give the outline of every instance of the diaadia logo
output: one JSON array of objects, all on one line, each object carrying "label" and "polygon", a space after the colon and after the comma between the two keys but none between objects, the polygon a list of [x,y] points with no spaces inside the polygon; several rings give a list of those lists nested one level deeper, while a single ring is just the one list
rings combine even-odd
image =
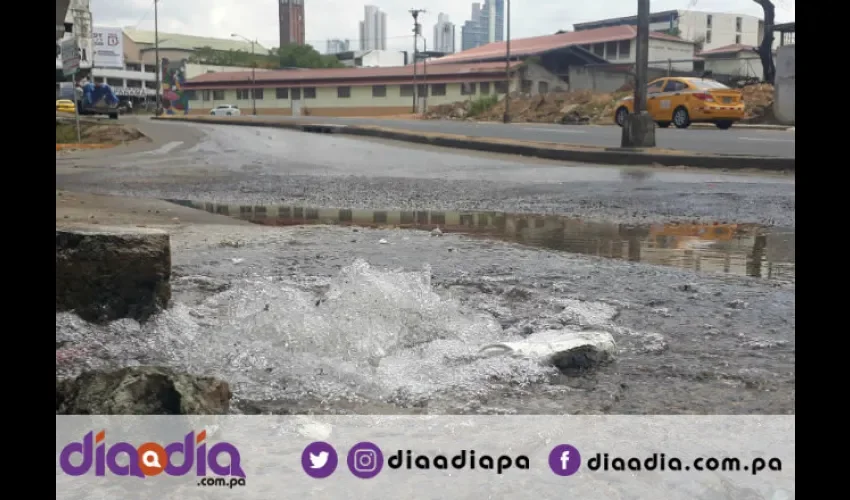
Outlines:
[{"label": "diaadia logo", "polygon": [[[127,442],[119,442],[109,445],[106,441],[106,432],[102,430],[96,434],[92,432],[87,433],[80,442],[72,442],[63,448],[59,457],[60,466],[63,472],[71,476],[82,476],[90,473],[93,467],[95,476],[107,476],[107,469],[112,476],[132,476],[143,478],[165,474],[169,476],[184,476],[194,472],[197,477],[217,476],[234,478],[230,480],[230,487],[244,485],[245,474],[241,466],[241,459],[239,451],[233,444],[226,442],[218,442],[208,447],[206,441],[206,431],[187,433],[182,442],[175,442],[164,445],[154,442],[147,442],[137,446]],[[198,485],[213,485],[208,479]]]}]

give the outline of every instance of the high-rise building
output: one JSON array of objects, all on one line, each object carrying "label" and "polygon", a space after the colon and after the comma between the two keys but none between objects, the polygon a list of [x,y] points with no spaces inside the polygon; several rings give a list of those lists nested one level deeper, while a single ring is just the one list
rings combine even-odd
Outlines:
[{"label": "high-rise building", "polygon": [[350,40],[331,39],[326,41],[326,54],[336,54],[350,51]]},{"label": "high-rise building", "polygon": [[386,13],[382,12],[378,7],[370,5],[366,5],[364,9],[364,20],[360,22],[360,50],[386,50]]},{"label": "high-rise building", "polygon": [[279,39],[280,46],[291,44],[304,45],[305,41],[305,29],[304,0],[279,0]]},{"label": "high-rise building", "polygon": [[434,33],[433,38],[434,42],[433,50],[438,52],[449,53],[455,53],[455,25],[449,21],[449,16],[441,12],[438,16],[438,20],[434,28]]},{"label": "high-rise building", "polygon": [[505,25],[504,14],[504,0],[485,0],[483,4],[477,3],[472,3],[472,14],[470,20],[466,21],[462,29],[462,50],[466,50],[493,42],[504,41],[504,29]]}]

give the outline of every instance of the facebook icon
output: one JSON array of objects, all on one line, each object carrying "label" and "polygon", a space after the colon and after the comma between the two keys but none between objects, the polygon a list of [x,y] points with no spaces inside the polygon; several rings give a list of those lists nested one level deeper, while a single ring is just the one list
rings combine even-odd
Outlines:
[{"label": "facebook icon", "polygon": [[550,453],[549,458],[549,463],[550,467],[555,474],[562,476],[570,476],[576,473],[580,467],[581,463],[581,456],[579,452],[574,446],[567,444],[561,444],[554,447]]}]

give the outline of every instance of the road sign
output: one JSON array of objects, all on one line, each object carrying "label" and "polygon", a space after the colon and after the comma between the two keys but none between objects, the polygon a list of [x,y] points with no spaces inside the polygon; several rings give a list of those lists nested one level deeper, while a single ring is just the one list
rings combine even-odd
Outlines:
[{"label": "road sign", "polygon": [[71,76],[79,69],[81,58],[80,52],[75,39],[70,39],[61,41],[61,53],[63,69],[64,76]]}]

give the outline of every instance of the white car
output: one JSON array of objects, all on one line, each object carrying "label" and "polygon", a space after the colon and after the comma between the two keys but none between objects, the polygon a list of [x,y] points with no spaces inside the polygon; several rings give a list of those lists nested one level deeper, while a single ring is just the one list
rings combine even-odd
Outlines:
[{"label": "white car", "polygon": [[223,104],[217,106],[211,110],[210,115],[213,116],[241,116],[241,111],[237,106],[229,104]]}]

